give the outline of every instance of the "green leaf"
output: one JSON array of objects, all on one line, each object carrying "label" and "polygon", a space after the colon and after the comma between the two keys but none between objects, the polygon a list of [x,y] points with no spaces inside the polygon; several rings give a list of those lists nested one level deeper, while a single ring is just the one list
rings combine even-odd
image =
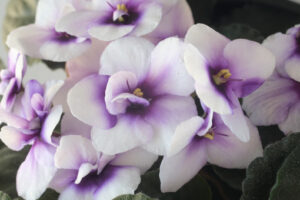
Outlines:
[{"label": "green leaf", "polygon": [[159,170],[155,170],[148,172],[142,176],[142,181],[137,190],[138,192],[142,192],[152,197],[157,198],[161,200],[199,200],[199,199],[204,200],[210,200],[212,199],[212,195],[211,190],[208,184],[205,179],[203,179],[200,175],[196,175],[191,181],[186,184],[180,189],[175,193],[161,193],[160,189]]},{"label": "green leaf", "polygon": [[300,198],[300,146],[299,146],[294,150],[292,152],[284,162],[277,174],[277,177],[276,182],[271,191],[270,196],[270,200],[280,200],[284,199],[295,200],[299,200]]},{"label": "green leaf", "polygon": [[262,34],[257,30],[247,25],[243,24],[235,23],[233,23],[229,25],[221,26],[219,29],[220,33],[221,33],[226,36],[231,40],[241,38],[256,41],[260,43],[264,40],[264,38]]},{"label": "green leaf", "polygon": [[2,41],[6,41],[6,38],[9,33],[13,30],[21,26],[33,23],[35,19],[35,13],[38,0],[10,0],[7,5],[6,15],[3,24],[3,30],[2,28],[4,40]]},{"label": "green leaf", "polygon": [[113,199],[114,200],[155,200],[157,199],[153,199],[141,193],[139,193],[135,195],[122,195]]},{"label": "green leaf", "polygon": [[0,192],[0,200],[11,200],[10,196],[7,194],[1,191]]},{"label": "green leaf", "polygon": [[[255,159],[249,166],[247,170],[246,177],[243,183],[243,194],[241,198],[243,200],[268,200],[269,198],[271,189],[273,188],[272,192],[276,192],[270,196],[278,194],[278,190],[282,189],[285,182],[281,181],[290,181],[281,177],[285,177],[291,180],[291,184],[289,184],[289,191],[299,190],[299,185],[295,184],[292,184],[294,180],[299,180],[299,173],[295,168],[300,168],[300,164],[299,160],[295,160],[296,156],[300,157],[300,153],[298,149],[300,142],[300,133],[297,134],[293,134],[277,142],[266,147],[263,157]],[[300,196],[295,195],[293,196],[287,196],[283,199],[294,199],[294,197],[298,197],[295,199],[300,199]],[[292,175],[297,179],[290,179]],[[286,191],[284,194],[289,195]]]},{"label": "green leaf", "polygon": [[10,150],[6,147],[2,147],[0,150],[0,186],[1,190],[2,190],[8,194],[13,197],[17,197],[16,188],[16,181],[15,183],[16,175],[17,171],[20,165],[24,160],[28,152],[28,148],[26,148],[22,151],[18,152],[15,152]]},{"label": "green leaf", "polygon": [[231,187],[237,190],[242,190],[242,183],[246,176],[245,170],[243,169],[227,169],[216,166],[213,166],[213,169],[216,174],[217,174],[220,179],[226,183]]}]

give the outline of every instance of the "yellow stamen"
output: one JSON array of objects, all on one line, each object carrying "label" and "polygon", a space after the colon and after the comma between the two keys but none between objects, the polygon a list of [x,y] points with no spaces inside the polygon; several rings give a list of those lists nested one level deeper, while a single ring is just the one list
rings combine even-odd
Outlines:
[{"label": "yellow stamen", "polygon": [[144,94],[140,88],[136,88],[133,92],[133,94],[139,97],[143,97]]},{"label": "yellow stamen", "polygon": [[204,137],[210,140],[213,140],[214,138],[214,132],[211,130],[202,137]]},{"label": "yellow stamen", "polygon": [[229,70],[230,69],[224,69],[220,70],[217,74],[213,75],[213,79],[216,85],[220,85],[227,82],[228,80],[232,75]]},{"label": "yellow stamen", "polygon": [[127,13],[128,11],[128,10],[125,4],[117,4],[117,10],[119,10],[123,11]]}]

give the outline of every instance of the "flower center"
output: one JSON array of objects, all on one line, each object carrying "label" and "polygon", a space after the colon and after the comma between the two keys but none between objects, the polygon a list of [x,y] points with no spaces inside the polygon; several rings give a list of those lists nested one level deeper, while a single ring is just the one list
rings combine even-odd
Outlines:
[{"label": "flower center", "polygon": [[134,95],[139,97],[143,97],[144,94],[140,88],[136,88],[133,92]]},{"label": "flower center", "polygon": [[214,135],[215,135],[213,131],[214,130],[210,130],[202,137],[209,139],[209,140],[213,140],[214,139]]},{"label": "flower center", "polygon": [[117,13],[115,18],[117,18],[113,20],[115,21],[118,20],[119,22],[123,22],[125,21],[124,16],[124,15],[128,15],[128,10],[125,4],[121,3],[123,4],[117,4],[117,10],[116,14]]},{"label": "flower center", "polygon": [[220,85],[225,83],[229,80],[228,79],[233,75],[231,74],[229,69],[223,69],[221,70],[217,73],[218,74],[213,75],[213,79],[216,85]]}]

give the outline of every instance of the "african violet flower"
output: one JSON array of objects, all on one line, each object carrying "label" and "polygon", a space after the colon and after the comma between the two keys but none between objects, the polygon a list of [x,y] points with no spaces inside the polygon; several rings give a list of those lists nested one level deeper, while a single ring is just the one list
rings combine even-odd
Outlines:
[{"label": "african violet flower", "polygon": [[35,24],[32,24],[20,27],[13,31],[8,35],[7,41],[7,45],[12,48],[14,48],[23,53],[32,57],[55,61],[65,61],[77,56],[81,54],[86,51],[90,44],[90,40],[86,38],[82,37],[76,37],[66,33],[55,30],[55,25],[60,18],[69,12],[75,9],[77,4],[72,4],[72,0],[39,0],[37,8]]},{"label": "african violet flower", "polygon": [[299,69],[300,61],[300,27],[296,26],[288,31],[287,34],[277,33],[267,38],[263,43],[276,57],[276,69],[271,77],[257,90],[255,92],[244,99],[243,107],[249,116],[252,122],[256,125],[261,125],[265,126],[278,124],[280,129],[286,134],[300,131],[300,102],[299,94],[300,82],[300,67]]},{"label": "african violet flower", "polygon": [[54,166],[55,141],[52,138],[52,134],[61,117],[62,111],[62,106],[57,106],[51,107],[51,102],[55,94],[62,84],[62,82],[48,82],[44,87],[34,80],[32,80],[26,84],[24,93],[21,98],[17,99],[12,113],[1,109],[0,110],[0,120],[6,123],[8,125],[1,128],[0,137],[3,142],[11,149],[17,151],[21,150],[26,145],[32,145],[32,146],[25,160],[20,167],[17,174],[17,191],[19,195],[27,200],[35,200],[44,192],[54,175],[56,170]]},{"label": "african violet flower", "polygon": [[262,84],[266,78],[270,76],[275,66],[275,60],[273,55],[266,49],[257,43],[243,39],[239,39],[231,41],[204,24],[197,24],[190,28],[185,38],[185,41],[191,43],[189,50],[186,51],[184,58],[186,67],[189,73],[195,80],[195,86],[197,94],[202,102],[214,111],[220,114],[223,121],[241,140],[246,141],[249,139],[249,131],[237,98],[243,97],[250,94]]},{"label": "african violet flower", "polygon": [[163,10],[169,10],[178,0],[108,0],[95,0],[91,10],[87,10],[75,11],[65,16],[56,26],[57,30],[71,34],[80,37],[87,37],[91,36],[103,41],[112,41],[128,35],[135,36],[142,36],[151,32],[159,25],[165,11]]},{"label": "african violet flower", "polygon": [[8,111],[11,110],[12,107],[15,101],[17,94],[21,91],[22,87],[22,82],[27,66],[26,57],[21,54],[12,48],[9,52],[8,57],[8,65],[7,69],[1,70],[0,75],[1,79],[0,88],[0,93],[2,96],[1,104],[1,108]]},{"label": "african violet flower", "polygon": [[105,200],[110,200],[122,194],[133,194],[140,182],[140,175],[146,171],[154,162],[158,157],[140,149],[135,149],[125,153],[116,155],[106,155],[95,150],[90,140],[80,136],[71,135],[62,137],[60,141],[60,144],[55,155],[55,166],[59,169],[51,183],[51,187],[60,193],[59,200],[94,200],[98,199]]},{"label": "african violet flower", "polygon": [[183,52],[186,46],[179,38],[169,38],[161,42],[154,48],[153,44],[142,38],[127,37],[110,43],[103,53],[101,59],[100,75],[92,75],[83,79],[74,86],[70,91],[67,99],[71,112],[75,117],[89,125],[93,126],[91,134],[92,140],[97,150],[107,154],[114,154],[127,151],[141,145],[144,148],[156,154],[164,154],[169,141],[175,130],[177,124],[195,115],[196,109],[193,99],[189,96],[193,91],[193,81],[185,70],[183,62]]},{"label": "african violet flower", "polygon": [[170,37],[176,36],[180,38],[184,38],[188,29],[194,24],[194,21],[191,9],[187,1],[185,0],[178,0],[177,3],[172,6],[171,6],[170,10],[163,15],[161,20],[158,26],[150,33],[144,36],[144,37],[148,39],[152,42],[156,44],[162,40],[167,38]]},{"label": "african violet flower", "polygon": [[204,165],[208,162],[212,164],[227,168],[246,168],[255,157],[262,156],[263,151],[258,132],[256,127],[252,125],[250,121],[244,116],[251,136],[249,141],[246,143],[240,141],[230,130],[224,123],[220,115],[212,112],[212,110],[205,108],[206,112],[206,116],[202,118],[198,116],[193,117],[186,121],[181,123],[177,128],[171,142],[170,148],[168,149],[168,153],[163,159],[160,168],[161,191],[166,192],[175,192],[181,187],[195,176]]}]

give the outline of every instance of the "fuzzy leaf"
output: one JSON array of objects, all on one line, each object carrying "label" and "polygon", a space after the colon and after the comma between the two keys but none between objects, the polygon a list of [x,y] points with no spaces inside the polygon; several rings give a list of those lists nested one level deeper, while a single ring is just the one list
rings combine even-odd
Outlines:
[{"label": "fuzzy leaf", "polygon": [[[271,196],[278,192],[278,189],[281,189],[288,177],[294,176],[295,180],[299,180],[299,172],[297,172],[296,168],[300,168],[300,164],[299,160],[295,160],[296,156],[300,157],[300,152],[297,148],[299,147],[300,141],[300,133],[296,134],[293,134],[275,143],[270,145],[265,149],[263,157],[255,159],[249,166],[247,170],[246,177],[243,183],[243,194],[240,200],[269,200],[270,192],[273,186],[273,192],[276,191]],[[292,184],[289,189],[290,191],[299,190],[299,186]],[[283,198],[286,199],[300,199],[300,196],[294,195],[294,196]],[[288,195],[288,192],[283,193]],[[293,182],[291,178],[291,185]]]}]

